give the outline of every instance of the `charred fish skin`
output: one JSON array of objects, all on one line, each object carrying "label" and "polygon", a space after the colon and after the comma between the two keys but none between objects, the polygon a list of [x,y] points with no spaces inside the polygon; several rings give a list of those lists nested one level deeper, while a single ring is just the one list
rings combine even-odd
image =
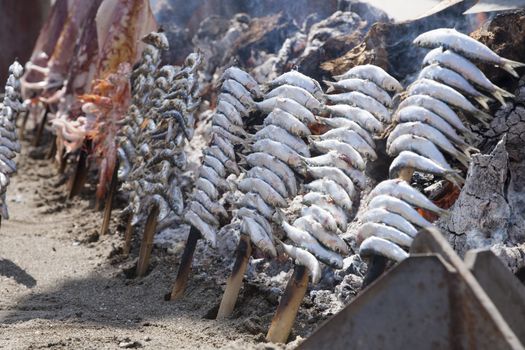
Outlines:
[{"label": "charred fish skin", "polygon": [[505,70],[515,77],[519,77],[514,69],[525,66],[524,63],[513,61],[499,56],[489,48],[483,44],[465,34],[459,32],[452,28],[441,28],[439,29],[431,30],[420,35],[414,39],[413,43],[417,46],[429,48],[444,47],[471,59],[493,64]]}]

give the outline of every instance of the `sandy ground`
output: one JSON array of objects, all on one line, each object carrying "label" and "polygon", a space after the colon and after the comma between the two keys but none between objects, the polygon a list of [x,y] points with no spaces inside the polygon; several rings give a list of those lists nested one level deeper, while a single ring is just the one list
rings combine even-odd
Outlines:
[{"label": "sandy ground", "polygon": [[[264,343],[264,337],[278,301],[278,294],[270,292],[255,281],[247,282],[241,293],[238,306],[231,319],[219,322],[208,318],[217,308],[227,276],[229,261],[222,260],[211,264],[197,261],[185,298],[179,302],[164,301],[164,295],[169,291],[178,267],[179,254],[171,255],[160,249],[154,249],[151,272],[145,278],[130,278],[129,273],[136,261],[138,243],[134,243],[134,250],[130,257],[121,256],[123,225],[114,217],[109,235],[99,237],[98,230],[103,213],[93,210],[92,188],[86,188],[85,193],[71,201],[67,200],[65,177],[57,175],[55,167],[34,149],[28,157],[27,144],[20,159],[19,172],[13,179],[8,192],[11,219],[3,222],[0,231],[0,349],[115,349],[127,347],[140,347],[149,349],[250,348],[271,349],[277,346]],[[301,311],[291,339],[299,335],[306,336],[319,320],[308,319],[308,301]],[[201,246],[196,253],[202,252]]]}]

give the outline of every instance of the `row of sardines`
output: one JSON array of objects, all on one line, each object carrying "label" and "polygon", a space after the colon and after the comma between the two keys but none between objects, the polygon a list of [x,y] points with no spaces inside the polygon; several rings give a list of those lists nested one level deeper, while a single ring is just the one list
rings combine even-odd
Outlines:
[{"label": "row of sardines", "polygon": [[398,262],[407,257],[406,251],[410,246],[419,228],[429,227],[431,223],[422,217],[416,209],[421,209],[442,216],[446,211],[438,207],[410,185],[413,170],[446,179],[460,188],[464,181],[463,174],[468,167],[472,153],[479,152],[474,146],[476,137],[469,127],[472,122],[486,126],[491,119],[489,105],[490,95],[504,106],[506,98],[514,98],[512,94],[494,85],[476,65],[476,63],[492,64],[505,70],[514,76],[518,76],[514,69],[525,65],[501,57],[479,42],[453,29],[437,29],[422,34],[413,41],[415,45],[431,49],[424,58],[423,67],[416,80],[407,89],[392,118],[393,130],[389,133],[386,144],[386,152],[394,158],[389,169],[390,179],[379,183],[367,197],[367,207],[359,219],[361,223],[357,235],[361,256],[383,256]]},{"label": "row of sardines", "polygon": [[[383,69],[373,65],[356,66],[331,81],[325,81],[326,93],[317,81],[296,71],[290,71],[260,86],[247,72],[232,66],[222,73],[209,144],[203,151],[202,163],[186,206],[180,192],[174,200],[165,197],[178,175],[162,175],[175,165],[183,170],[184,158],[180,140],[191,138],[195,74],[198,59],[189,57],[186,67],[177,68],[159,67],[155,56],[164,44],[150,49],[141,78],[135,78],[134,92],[136,99],[121,142],[121,168],[129,190],[134,193],[129,210],[139,216],[144,196],[156,196],[162,222],[170,209],[178,220],[184,220],[214,247],[220,239],[221,227],[233,222],[264,256],[273,257],[284,253],[309,270],[315,284],[322,276],[321,263],[334,268],[342,268],[344,257],[351,253],[350,245],[342,238],[356,236],[361,256],[380,255],[399,262],[408,256],[407,251],[418,229],[433,225],[416,211],[423,209],[439,215],[446,213],[410,184],[413,172],[435,175],[460,187],[472,153],[476,152],[476,136],[469,127],[473,123],[487,124],[490,120],[488,94],[501,103],[513,95],[492,84],[474,63],[492,63],[516,75],[514,68],[523,65],[499,57],[484,45],[452,29],[438,29],[420,35],[415,41],[416,45],[433,48],[424,59],[423,68],[416,81],[406,89]],[[363,198],[363,191],[372,186],[366,173],[367,164],[377,161],[379,154],[384,152],[393,157],[388,180],[381,182]],[[366,209],[359,211],[357,232],[347,232],[349,225],[355,218],[359,204]],[[144,172],[150,161],[148,157],[153,157],[157,165],[147,177]],[[140,90],[144,84],[150,84],[156,94],[147,96],[151,88]],[[377,149],[385,143],[377,141],[386,138],[386,149]],[[131,142],[130,151],[125,149],[125,142]]]},{"label": "row of sardines", "polygon": [[161,65],[161,52],[170,48],[165,34],[153,32],[142,39],[146,45],[139,63],[131,75],[133,99],[119,137],[118,157],[120,165],[118,175],[122,183],[122,190],[129,194],[129,204],[123,211],[130,219],[131,228],[143,223],[153,204],[158,208],[157,232],[162,233],[181,224],[184,207],[184,200],[181,188],[183,180],[182,175],[186,169],[187,159],[184,149],[186,142],[192,138],[194,131],[195,112],[199,105],[197,74],[201,59],[198,54],[191,54],[187,57],[183,66]]}]

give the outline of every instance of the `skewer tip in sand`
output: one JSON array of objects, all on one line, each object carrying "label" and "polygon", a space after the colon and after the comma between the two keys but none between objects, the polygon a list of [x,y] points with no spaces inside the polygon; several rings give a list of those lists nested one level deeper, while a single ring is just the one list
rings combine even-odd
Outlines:
[{"label": "skewer tip in sand", "polygon": [[155,233],[157,224],[157,220],[159,212],[158,206],[155,203],[151,208],[147,218],[139,254],[139,259],[137,265],[136,273],[137,277],[143,277],[146,273],[148,269],[151,253],[153,246],[153,240]]},{"label": "skewer tip in sand", "polygon": [[117,190],[118,178],[118,174],[119,162],[117,159],[115,166],[115,168],[113,172],[109,190],[105,200],[103,219],[101,229],[101,235],[105,235],[108,231],[109,226],[113,207],[113,199],[115,194]]},{"label": "skewer tip in sand", "polygon": [[185,248],[182,256],[177,276],[171,292],[170,299],[172,301],[180,299],[184,294],[187,285],[188,279],[191,269],[193,257],[194,252],[198,241],[202,236],[198,229],[193,226],[192,225],[187,239]]},{"label": "skewer tip in sand", "polygon": [[216,319],[222,319],[231,315],[235,306],[247,267],[252,251],[250,237],[243,234],[240,238],[236,254],[236,260],[233,266],[232,273],[227,282],[226,288],[223,295]]},{"label": "skewer tip in sand", "polygon": [[295,266],[294,272],[280,301],[279,305],[273,318],[268,332],[266,338],[267,341],[275,343],[286,343],[294,323],[298,311],[307,289],[309,275],[307,269],[303,266],[297,265],[299,266]]}]

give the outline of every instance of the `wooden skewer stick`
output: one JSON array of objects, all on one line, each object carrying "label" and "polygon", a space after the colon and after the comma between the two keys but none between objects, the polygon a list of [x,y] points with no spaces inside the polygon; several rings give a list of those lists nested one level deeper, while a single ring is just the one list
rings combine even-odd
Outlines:
[{"label": "wooden skewer stick", "polygon": [[153,246],[153,239],[155,234],[157,223],[157,219],[159,214],[159,210],[158,205],[154,204],[151,209],[147,218],[139,254],[139,259],[137,265],[136,273],[137,277],[142,277],[146,274],[149,264],[151,253]]},{"label": "wooden skewer stick", "polygon": [[187,284],[188,279],[191,269],[194,251],[195,251],[198,240],[202,237],[198,229],[193,226],[192,225],[187,239],[186,244],[180,263],[176,279],[173,286],[170,298],[170,300],[177,300],[183,297]]},{"label": "wooden skewer stick", "polygon": [[47,159],[53,159],[55,156],[57,151],[56,140],[56,135],[53,135],[50,147],[48,152],[46,156]]},{"label": "wooden skewer stick", "polygon": [[23,116],[22,122],[19,129],[19,137],[20,141],[23,141],[25,137],[25,131],[28,119],[29,119],[29,110],[27,110],[24,114],[24,118]]},{"label": "wooden skewer stick", "polygon": [[35,138],[33,139],[32,146],[36,148],[39,144],[43,134],[47,120],[48,108],[46,107],[41,118],[40,122],[37,127]]},{"label": "wooden skewer stick", "polygon": [[266,338],[267,341],[275,343],[286,343],[294,323],[298,311],[307,289],[309,276],[308,272],[304,266],[296,265],[292,276],[280,301],[279,305],[273,318]]},{"label": "wooden skewer stick", "polygon": [[133,233],[133,227],[132,222],[133,218],[133,214],[130,214],[126,228],[125,234],[124,237],[124,242],[123,253],[125,256],[129,255],[131,248],[131,244]]},{"label": "wooden skewer stick", "polygon": [[61,155],[58,166],[58,173],[60,174],[64,174],[67,163],[67,156],[64,150],[61,154]]},{"label": "wooden skewer stick", "polygon": [[228,279],[227,283],[216,319],[222,319],[231,315],[238,297],[244,275],[245,274],[252,251],[250,236],[242,234],[237,248],[235,264],[234,262],[231,276]]},{"label": "wooden skewer stick", "polygon": [[87,158],[88,156],[87,149],[90,143],[86,141],[83,147],[80,149],[76,168],[71,181],[70,187],[69,200],[79,194],[85,182],[87,175]]},{"label": "wooden skewer stick", "polygon": [[106,197],[102,225],[100,233],[101,235],[105,235],[107,233],[109,226],[111,217],[111,213],[113,208],[113,201],[114,195],[117,189],[118,181],[118,176],[119,162],[117,159],[115,166],[114,172],[113,172],[111,181],[109,191]]},{"label": "wooden skewer stick", "polygon": [[414,172],[414,168],[409,168],[411,167],[402,169],[401,170],[399,173],[399,178],[409,183],[410,183],[412,177]]}]

